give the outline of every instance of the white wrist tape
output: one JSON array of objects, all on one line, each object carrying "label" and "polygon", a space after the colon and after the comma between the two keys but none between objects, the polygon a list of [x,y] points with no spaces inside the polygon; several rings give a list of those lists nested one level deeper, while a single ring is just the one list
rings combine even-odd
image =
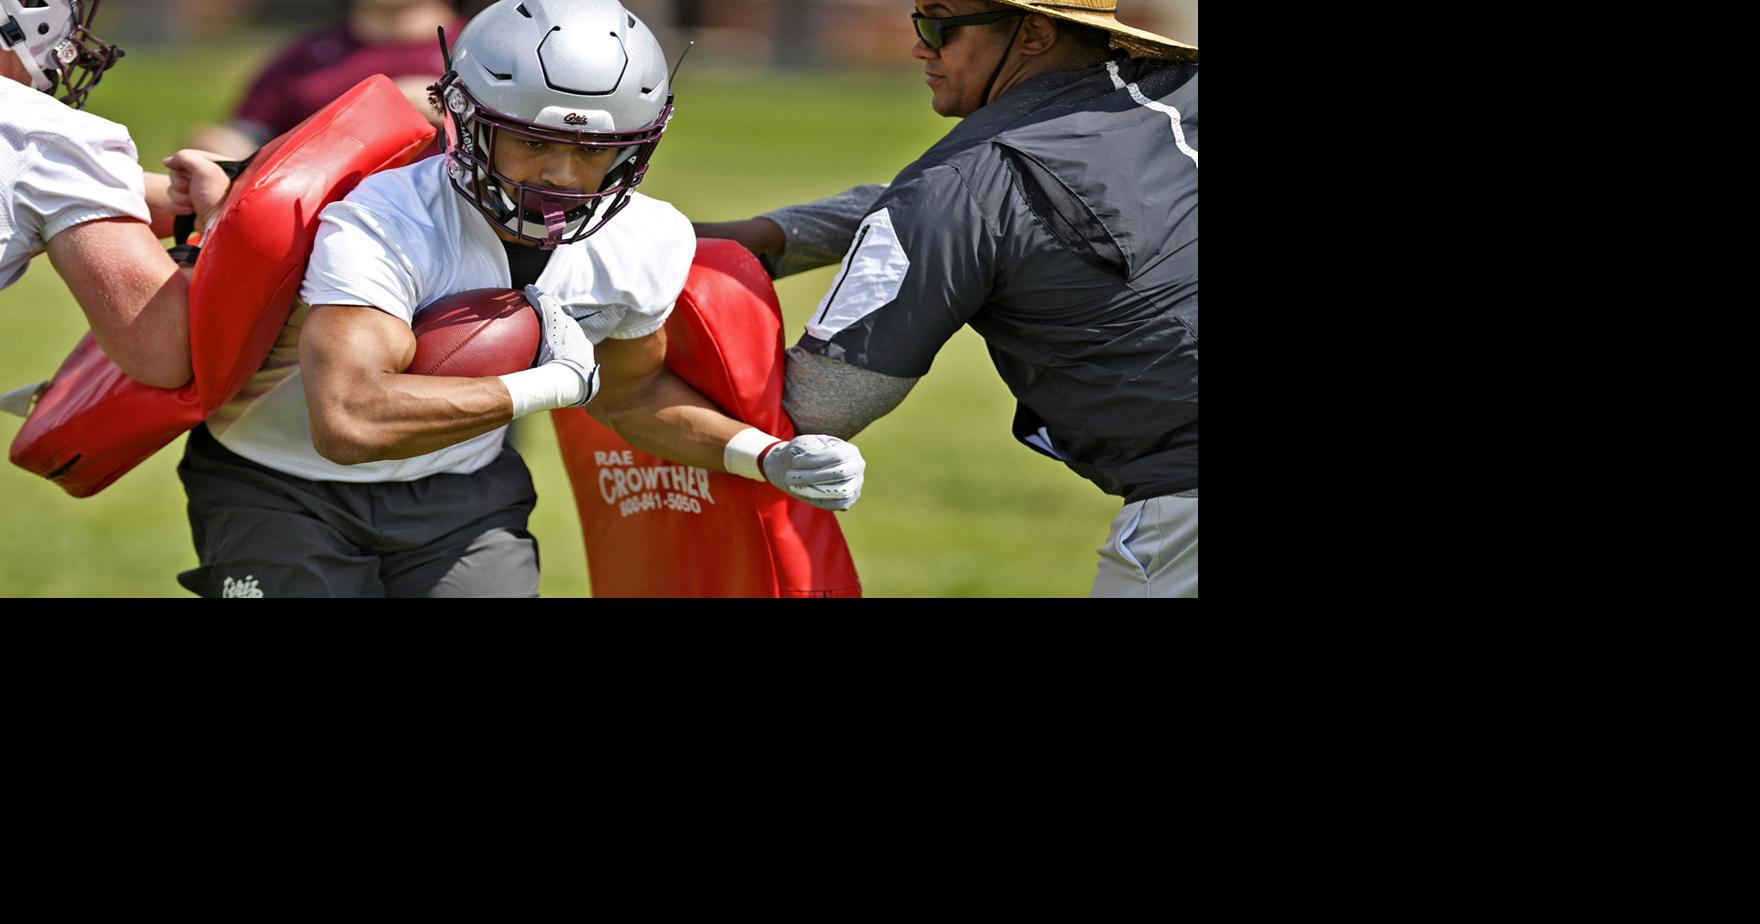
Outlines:
[{"label": "white wrist tape", "polygon": [[550,362],[537,367],[499,376],[512,398],[514,410],[513,417],[517,419],[531,413],[580,404],[586,395],[587,384],[580,373],[570,366],[559,362]]},{"label": "white wrist tape", "polygon": [[755,428],[749,427],[732,436],[724,448],[724,466],[728,472],[759,481],[767,481],[762,472],[759,461],[765,450],[784,441]]}]

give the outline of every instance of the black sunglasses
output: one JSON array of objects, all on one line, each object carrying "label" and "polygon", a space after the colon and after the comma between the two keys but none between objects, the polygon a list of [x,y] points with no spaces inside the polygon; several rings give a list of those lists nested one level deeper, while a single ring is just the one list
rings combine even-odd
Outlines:
[{"label": "black sunglasses", "polygon": [[919,37],[930,49],[940,49],[947,43],[950,29],[963,25],[991,23],[1006,17],[1026,15],[1026,10],[1010,10],[941,18],[930,18],[919,12],[914,12],[911,17]]}]

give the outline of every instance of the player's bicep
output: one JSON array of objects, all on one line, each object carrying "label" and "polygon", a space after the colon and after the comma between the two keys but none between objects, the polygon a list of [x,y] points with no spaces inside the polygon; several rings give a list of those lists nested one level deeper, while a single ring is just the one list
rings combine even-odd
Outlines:
[{"label": "player's bicep", "polygon": [[600,365],[601,390],[596,398],[587,405],[587,410],[600,420],[605,421],[634,405],[662,379],[666,372],[665,359],[667,344],[665,328],[634,339],[605,339],[595,346],[595,359]]},{"label": "player's bicep", "polygon": [[310,305],[370,305],[409,323],[424,300],[425,285],[435,276],[422,235],[394,216],[376,214],[349,200],[328,205],[321,214],[320,224],[299,296]]},{"label": "player's bicep", "polygon": [[319,305],[312,308],[301,329],[299,342],[300,366],[309,396],[314,402],[360,393],[374,378],[405,371],[413,360],[417,341],[409,325],[391,315],[372,307],[345,305]]}]

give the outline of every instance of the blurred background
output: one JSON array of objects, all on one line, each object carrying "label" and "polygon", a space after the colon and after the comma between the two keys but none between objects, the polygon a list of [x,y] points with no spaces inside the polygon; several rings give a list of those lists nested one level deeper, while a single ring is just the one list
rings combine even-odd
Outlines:
[{"label": "blurred background", "polygon": [[[744,219],[768,208],[832,194],[857,183],[885,182],[956,124],[932,113],[919,62],[911,58],[910,0],[624,0],[656,32],[673,60],[691,40],[696,44],[676,78],[677,112],[641,189],[699,220]],[[974,333],[962,329],[901,407],[854,439],[870,463],[863,500],[839,517],[868,596],[1086,596],[1100,544],[1120,503],[1062,466],[1019,445],[1008,433],[1014,404]],[[343,0],[107,0],[94,30],[128,52],[92,94],[87,110],[128,126],[149,171],[203,126],[227,123],[265,62],[291,38],[346,20]],[[196,563],[175,466],[183,450],[181,437],[97,496],[75,500],[44,478],[0,464],[0,597],[187,597],[174,575]],[[39,258],[20,281],[0,294],[0,391],[49,377],[86,330],[82,315],[45,258]],[[540,414],[518,427],[516,440],[535,477],[540,498],[531,526],[541,545],[544,596],[590,595],[572,496],[548,419]],[[1121,21],[1197,45],[1196,0],[1119,0]],[[830,267],[779,281],[787,342],[794,342],[836,272]],[[22,421],[0,414],[0,435],[9,443]],[[466,17],[488,4],[464,0],[456,8]]]},{"label": "blurred background", "polygon": [[[629,0],[623,5],[654,29],[670,52],[678,38],[698,41],[699,64],[777,69],[847,68],[914,69],[888,35],[909,39],[910,30],[898,28],[911,9],[910,0]],[[345,0],[106,0],[100,13],[99,34],[128,48],[215,43],[235,44],[274,43],[277,33],[287,37],[327,20],[340,20]],[[1195,44],[1197,36],[1197,0],[1122,0],[1119,16],[1124,22]],[[458,0],[452,5],[466,18],[488,5],[487,0]]]}]

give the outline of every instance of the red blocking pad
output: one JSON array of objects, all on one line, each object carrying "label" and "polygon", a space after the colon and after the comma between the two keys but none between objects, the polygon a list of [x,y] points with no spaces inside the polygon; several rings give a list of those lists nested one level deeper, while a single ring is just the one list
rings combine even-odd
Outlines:
[{"label": "red blocking pad", "polygon": [[89,332],[64,362],[11,444],[11,462],[52,480],[76,498],[95,494],[202,420],[237,393],[262,364],[292,309],[313,244],[322,207],[347,195],[366,175],[411,163],[433,138],[434,130],[388,78],[375,74],[294,128],[263,146],[233,184],[214,224],[205,237],[190,287],[190,331],[194,377],[180,389],[151,388],[128,379],[97,347]]},{"label": "red blocking pad", "polygon": [[[551,411],[581,521],[593,594],[608,597],[860,597],[860,580],[834,514],[791,498],[766,483],[670,462],[634,448],[580,408]],[[784,440],[796,432],[782,407],[784,357],[780,306],[769,278],[752,255],[733,241],[701,238],[686,286],[666,324],[668,368],[729,414]]]}]

